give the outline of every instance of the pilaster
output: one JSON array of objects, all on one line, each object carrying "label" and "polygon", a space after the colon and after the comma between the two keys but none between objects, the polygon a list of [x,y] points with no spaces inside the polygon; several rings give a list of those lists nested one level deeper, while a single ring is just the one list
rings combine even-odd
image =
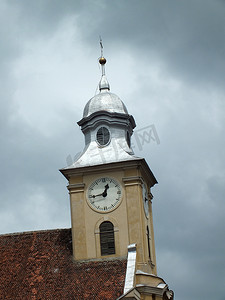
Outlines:
[{"label": "pilaster", "polygon": [[84,190],[85,184],[81,183],[76,183],[78,184],[69,184],[67,188],[68,188],[70,196],[71,214],[72,231],[73,251],[73,255],[75,260],[78,260],[83,259],[87,257],[86,233],[85,226],[85,219],[84,198]]}]

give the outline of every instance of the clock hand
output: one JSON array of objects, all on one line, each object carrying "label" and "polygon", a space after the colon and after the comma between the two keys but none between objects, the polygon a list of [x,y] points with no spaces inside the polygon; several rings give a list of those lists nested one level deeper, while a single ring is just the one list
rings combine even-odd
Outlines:
[{"label": "clock hand", "polygon": [[102,196],[104,194],[102,193],[100,194],[95,195],[91,195],[88,197],[93,198],[94,198],[98,196]]},{"label": "clock hand", "polygon": [[107,184],[105,187],[105,189],[103,193],[102,194],[103,197],[106,197],[107,195],[107,190],[109,189],[109,185]]},{"label": "clock hand", "polygon": [[109,185],[108,184],[105,186],[105,190],[103,191],[104,192],[96,195],[90,195],[90,198],[94,198],[98,196],[101,196],[106,197],[107,195],[107,190],[109,189]]}]

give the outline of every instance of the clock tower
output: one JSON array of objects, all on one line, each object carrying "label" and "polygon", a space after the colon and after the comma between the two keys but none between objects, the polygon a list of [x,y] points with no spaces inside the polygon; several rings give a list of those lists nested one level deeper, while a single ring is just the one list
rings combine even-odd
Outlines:
[{"label": "clock tower", "polygon": [[[78,123],[85,137],[85,146],[81,155],[72,165],[60,170],[68,181],[68,188],[70,196],[73,252],[74,260],[79,261],[94,259],[117,259],[129,257],[129,250],[135,254],[135,270],[139,272],[134,281],[138,284],[145,284],[146,279],[152,288],[163,281],[157,277],[152,211],[152,197],[151,189],[157,182],[145,159],[135,156],[131,147],[131,136],[136,125],[133,116],[129,114],[127,108],[117,95],[110,92],[110,87],[105,74],[106,59],[102,55],[99,60],[102,70],[102,74],[99,86],[99,93],[88,101],[83,112],[83,117]],[[144,299],[165,299],[157,298],[141,298]]]}]

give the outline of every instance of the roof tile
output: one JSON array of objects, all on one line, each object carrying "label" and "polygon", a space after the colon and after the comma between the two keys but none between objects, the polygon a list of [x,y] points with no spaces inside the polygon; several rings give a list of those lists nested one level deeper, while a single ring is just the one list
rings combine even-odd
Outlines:
[{"label": "roof tile", "polygon": [[0,299],[30,299],[35,300],[42,299],[66,299],[70,300],[77,299],[113,299],[117,299],[123,292],[126,268],[126,259],[117,259],[77,262],[73,260],[72,251],[71,229],[61,229],[6,235],[0,236]]}]

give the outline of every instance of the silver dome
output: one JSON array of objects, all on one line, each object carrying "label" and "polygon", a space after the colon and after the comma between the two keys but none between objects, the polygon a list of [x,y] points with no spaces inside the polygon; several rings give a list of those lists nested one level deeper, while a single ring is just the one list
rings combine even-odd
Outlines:
[{"label": "silver dome", "polygon": [[89,100],[84,109],[83,116],[83,118],[87,117],[96,112],[102,111],[113,112],[119,113],[128,114],[127,108],[125,106],[118,96],[108,91],[103,91],[98,94]]}]

